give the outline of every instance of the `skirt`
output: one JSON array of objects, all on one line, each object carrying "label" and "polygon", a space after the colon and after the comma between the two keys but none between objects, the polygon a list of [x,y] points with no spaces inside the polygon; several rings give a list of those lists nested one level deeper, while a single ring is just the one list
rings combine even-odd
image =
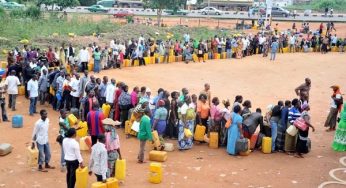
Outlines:
[{"label": "skirt", "polygon": [[[179,125],[178,142],[178,147],[180,150],[184,150],[191,149],[193,145],[193,137],[187,138],[186,136],[185,138],[184,128],[185,128],[182,122],[180,120]],[[186,122],[191,132],[192,132],[194,125],[194,121],[192,120],[187,120]]]},{"label": "skirt", "polygon": [[161,136],[165,134],[166,127],[167,121],[165,120],[158,120],[157,127],[156,125],[156,129],[158,133],[158,135],[159,135]]},{"label": "skirt", "polygon": [[337,119],[338,109],[336,108],[331,108],[326,121],[324,126],[327,127],[331,128],[331,129],[335,128],[337,123]]},{"label": "skirt", "polygon": [[225,127],[226,122],[223,118],[223,120],[221,120],[221,126],[219,134],[219,136],[220,142],[219,140],[220,146],[227,146],[227,140],[228,132],[228,128]]},{"label": "skirt", "polygon": [[308,153],[309,152],[307,142],[308,138],[307,137],[303,137],[298,134],[296,149],[297,153],[304,154]]},{"label": "skirt", "polygon": [[284,150],[285,141],[285,137],[286,129],[287,126],[285,126],[280,123],[279,122],[277,132],[277,136],[275,144],[276,146],[274,147],[278,150]]},{"label": "skirt", "polygon": [[341,152],[346,151],[346,121],[341,120],[340,123],[339,123],[335,133],[334,140],[332,146],[333,150]]}]

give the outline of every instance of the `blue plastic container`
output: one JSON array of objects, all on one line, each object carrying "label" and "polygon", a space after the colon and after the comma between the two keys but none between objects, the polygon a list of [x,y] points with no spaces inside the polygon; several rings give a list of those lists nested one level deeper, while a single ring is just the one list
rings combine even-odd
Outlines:
[{"label": "blue plastic container", "polygon": [[23,126],[23,116],[21,115],[14,115],[12,118],[12,127],[15,128],[22,128]]}]

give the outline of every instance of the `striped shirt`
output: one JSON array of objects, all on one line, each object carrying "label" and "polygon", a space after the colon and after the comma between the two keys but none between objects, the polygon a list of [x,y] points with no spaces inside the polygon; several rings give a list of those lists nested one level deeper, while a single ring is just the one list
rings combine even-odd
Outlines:
[{"label": "striped shirt", "polygon": [[93,136],[97,136],[104,133],[104,129],[103,127],[102,120],[104,119],[104,115],[102,111],[98,110],[99,111],[93,111],[95,110],[88,112],[87,117],[87,122],[88,128],[90,131],[90,135]]},{"label": "striped shirt", "polygon": [[296,107],[292,107],[289,111],[288,116],[288,121],[290,122],[291,126],[295,120],[300,117],[301,117],[301,113],[300,112]]}]

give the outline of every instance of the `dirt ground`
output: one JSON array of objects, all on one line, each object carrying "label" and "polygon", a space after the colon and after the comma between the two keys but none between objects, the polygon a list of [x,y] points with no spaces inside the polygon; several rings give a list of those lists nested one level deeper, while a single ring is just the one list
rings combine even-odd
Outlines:
[{"label": "dirt ground", "polygon": [[[178,91],[183,87],[187,87],[191,93],[199,93],[203,88],[203,83],[210,82],[212,95],[224,99],[228,98],[232,101],[236,95],[240,94],[252,101],[252,112],[259,106],[264,110],[268,104],[275,104],[278,100],[295,99],[294,88],[303,82],[306,76],[312,79],[311,100],[311,109],[312,123],[316,128],[316,132],[309,134],[312,141],[312,151],[301,160],[281,153],[271,154],[263,154],[258,150],[245,157],[227,155],[225,148],[211,149],[205,144],[196,145],[190,150],[181,152],[177,150],[168,154],[168,160],[163,163],[164,169],[163,182],[157,185],[149,184],[148,179],[149,163],[137,165],[136,160],[139,147],[139,142],[134,138],[126,139],[122,130],[118,130],[121,140],[121,149],[123,157],[127,160],[127,177],[121,187],[160,187],[164,188],[173,187],[186,187],[196,186],[205,188],[214,187],[253,187],[308,188],[316,187],[322,182],[332,180],[327,173],[332,169],[340,168],[339,159],[346,153],[335,153],[330,147],[333,139],[334,133],[325,132],[323,125],[327,115],[332,92],[329,87],[334,84],[340,85],[343,92],[346,85],[344,72],[346,68],[344,62],[345,54],[331,53],[324,55],[317,53],[299,54],[279,54],[275,63],[257,55],[238,60],[218,60],[201,63],[184,64],[180,63],[153,65],[142,67],[125,68],[121,70],[107,70],[96,76],[105,76],[126,82],[131,89],[135,86],[149,86],[154,93],[160,87],[172,91]],[[40,187],[59,188],[66,187],[65,180],[65,174],[58,169],[43,173],[27,167],[26,162],[26,147],[30,141],[34,123],[40,115],[28,116],[29,101],[20,95],[17,104],[17,112],[7,111],[10,118],[16,114],[24,115],[24,127],[20,129],[11,129],[11,123],[0,123],[0,142],[11,143],[14,148],[12,153],[0,159],[0,187],[19,188]],[[51,107],[38,105],[38,110],[45,108],[49,111],[50,126],[49,137],[52,155],[51,164],[59,168],[60,153],[60,147],[55,141],[58,131],[58,113],[53,111]],[[88,164],[89,156],[88,152],[83,152],[83,158]],[[338,177],[345,180],[346,176],[345,172],[337,173]],[[89,180],[89,185],[96,180],[93,175]],[[172,143],[177,144],[177,140],[167,140]],[[343,187],[335,184],[329,187]],[[145,157],[148,159],[148,149]]]},{"label": "dirt ground", "polygon": [[[237,23],[241,23],[242,19],[220,19],[206,18],[172,17],[163,17],[161,23],[165,24],[168,26],[184,25],[190,27],[206,27],[214,29],[217,28],[231,29],[235,29]],[[111,15],[84,14],[82,18],[84,19],[88,19],[91,21],[100,21],[104,19],[109,19],[115,22],[122,23],[126,23],[126,19],[119,18],[115,18]],[[295,22],[273,21],[271,27],[274,28],[275,24],[278,23],[279,31],[284,31],[288,29],[292,29],[292,24]],[[335,32],[339,37],[346,38],[346,32],[344,32],[346,28],[346,23],[335,23],[335,28],[338,30]],[[135,23],[140,23],[145,24],[148,18],[141,16],[135,16],[134,19]],[[312,22],[308,24],[310,25],[310,30],[315,31],[319,29],[320,23],[316,22]],[[258,30],[248,29],[250,30],[244,30],[244,32],[249,33],[253,33],[253,34],[258,32]],[[301,28],[302,22],[296,21],[296,26],[298,30]],[[154,24],[158,23],[156,17],[152,17],[152,23]],[[248,20],[244,23],[251,25],[251,21]],[[324,31],[326,28],[326,23],[324,23]]]}]

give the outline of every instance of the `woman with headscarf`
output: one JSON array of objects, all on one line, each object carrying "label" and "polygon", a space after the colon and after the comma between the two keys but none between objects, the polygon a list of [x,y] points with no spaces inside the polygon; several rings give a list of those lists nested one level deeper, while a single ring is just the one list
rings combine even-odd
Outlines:
[{"label": "woman with headscarf", "polygon": [[338,152],[346,151],[346,104],[344,104],[343,111],[341,114],[340,119],[340,121],[336,130],[332,147],[334,151],[340,151]]},{"label": "woman with headscarf", "polygon": [[236,143],[239,138],[243,138],[242,127],[243,118],[242,118],[240,114],[241,112],[241,107],[238,105],[236,105],[233,110],[232,117],[232,122],[229,129],[228,130],[227,150],[228,153],[232,155],[236,155],[239,151],[236,151]]},{"label": "woman with headscarf", "polygon": [[237,41],[236,53],[236,57],[237,59],[241,59],[243,56],[242,50],[243,48],[243,43],[241,38],[240,37]]},{"label": "woman with headscarf", "polygon": [[108,166],[107,177],[115,177],[115,173],[116,163],[115,163],[117,159],[122,159],[120,149],[120,141],[119,136],[116,131],[116,127],[114,127],[119,125],[119,122],[117,122],[109,118],[102,120],[102,124],[103,124],[105,130],[105,134],[106,142],[105,144],[108,155]]},{"label": "woman with headscarf", "polygon": [[302,109],[303,111],[301,115],[307,126],[306,130],[298,129],[298,137],[296,147],[296,153],[295,157],[299,158],[303,158],[303,155],[301,154],[305,154],[309,152],[308,143],[307,145],[308,139],[309,127],[311,127],[313,132],[315,131],[314,127],[311,125],[310,120],[310,116],[308,113],[308,112],[310,109],[309,105],[306,103],[302,105]]},{"label": "woman with headscarf", "polygon": [[158,107],[155,111],[154,115],[153,130],[157,130],[159,136],[162,137],[164,135],[166,127],[167,121],[166,121],[168,113],[166,108],[165,107],[165,102],[163,100],[159,100],[158,103]]},{"label": "woman with headscarf", "polygon": [[325,123],[325,127],[330,127],[326,130],[327,132],[331,131],[335,130],[335,129],[337,122],[337,118],[338,112],[340,112],[342,107],[343,101],[343,99],[340,91],[340,87],[335,85],[331,86],[332,90],[333,88],[333,93],[331,97],[331,106],[330,111],[328,115],[327,119]]},{"label": "woman with headscarf", "polygon": [[195,106],[191,105],[191,97],[186,95],[184,104],[179,109],[181,117],[179,121],[179,129],[178,142],[178,146],[179,150],[184,150],[191,149],[193,145],[193,137],[187,137],[185,134],[185,129],[189,129],[192,133],[194,128],[195,112],[194,107]]}]

